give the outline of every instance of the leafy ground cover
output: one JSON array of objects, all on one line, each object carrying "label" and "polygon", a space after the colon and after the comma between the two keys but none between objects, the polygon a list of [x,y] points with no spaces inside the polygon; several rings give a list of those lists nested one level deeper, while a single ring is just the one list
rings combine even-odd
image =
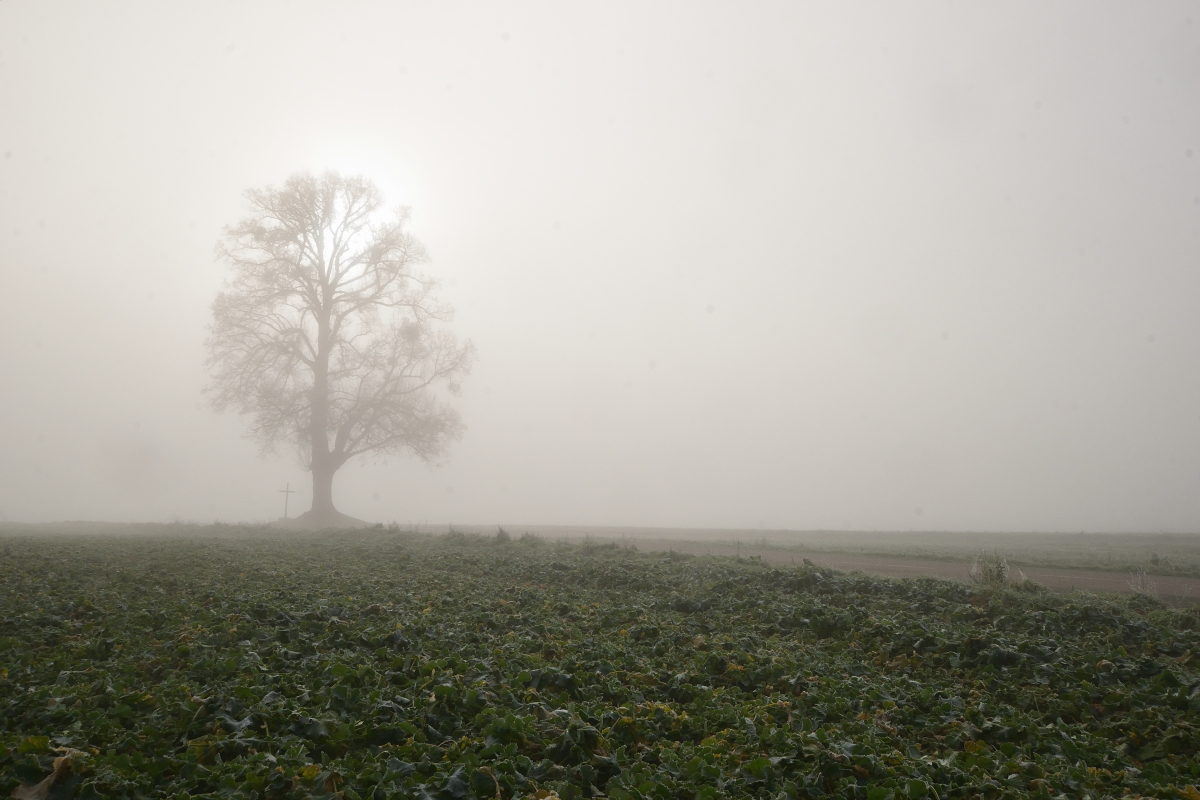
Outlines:
[{"label": "leafy ground cover", "polygon": [[831,573],[809,565],[782,570],[754,561],[639,553],[623,548],[451,535],[434,538],[386,531],[317,536],[224,528],[181,537],[3,537],[0,553],[0,792],[52,797],[441,798],[729,798],[1199,797],[1200,617],[1139,597],[1108,599]]}]

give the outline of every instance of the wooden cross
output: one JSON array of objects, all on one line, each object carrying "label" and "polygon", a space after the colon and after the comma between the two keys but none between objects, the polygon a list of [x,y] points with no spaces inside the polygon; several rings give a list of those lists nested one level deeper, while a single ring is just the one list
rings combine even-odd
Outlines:
[{"label": "wooden cross", "polygon": [[297,492],[294,490],[290,490],[290,482],[287,482],[285,490],[279,490],[280,493],[285,493],[285,512],[284,519],[288,519],[288,502],[290,498],[290,494]]}]

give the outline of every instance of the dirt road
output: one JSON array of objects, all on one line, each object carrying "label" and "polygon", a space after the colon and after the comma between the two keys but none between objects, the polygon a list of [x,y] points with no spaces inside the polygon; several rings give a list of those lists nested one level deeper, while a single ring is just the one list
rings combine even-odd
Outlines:
[{"label": "dirt road", "polygon": [[[942,560],[847,554],[829,554],[780,548],[662,539],[639,539],[626,541],[645,551],[668,551],[729,556],[760,557],[766,562],[779,565],[800,564],[805,557],[817,564],[841,571],[859,570],[871,574],[893,577],[935,576],[968,581],[970,563]],[[1037,567],[1021,567],[1027,577],[1057,591],[1082,590],[1086,591],[1128,593],[1132,591],[1129,575],[1113,572]],[[1200,579],[1168,576],[1147,576],[1161,599],[1174,605],[1200,605]]]}]

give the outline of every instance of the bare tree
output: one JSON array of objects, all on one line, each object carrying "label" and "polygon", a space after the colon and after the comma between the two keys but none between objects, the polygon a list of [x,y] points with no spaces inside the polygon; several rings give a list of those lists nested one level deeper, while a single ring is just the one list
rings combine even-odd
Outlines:
[{"label": "bare tree", "polygon": [[464,429],[459,415],[443,398],[440,389],[457,395],[459,380],[468,373],[475,353],[470,342],[461,344],[440,324],[452,319],[452,309],[435,300],[436,282],[414,269],[426,260],[425,250],[406,230],[408,209],[386,214],[380,192],[369,180],[330,172],[318,177],[304,172],[291,177],[282,187],[247,191],[250,215],[225,230],[216,254],[232,268],[232,277],[213,302],[207,362],[213,379],[207,391],[216,410],[230,409],[252,417],[250,433],[268,452],[284,442],[294,447],[303,466],[313,473],[312,507],[307,516],[315,522],[336,522],[341,516],[333,507],[332,488],[334,473],[350,459],[369,452],[408,452],[428,462],[439,458]]}]

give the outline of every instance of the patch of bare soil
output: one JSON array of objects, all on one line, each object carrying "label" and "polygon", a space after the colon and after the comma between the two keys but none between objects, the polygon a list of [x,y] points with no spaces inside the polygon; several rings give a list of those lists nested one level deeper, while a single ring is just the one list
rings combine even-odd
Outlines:
[{"label": "patch of bare soil", "polygon": [[[876,575],[907,578],[929,576],[948,578],[969,582],[970,563],[929,559],[847,554],[830,554],[748,545],[642,538],[627,541],[646,551],[672,551],[702,555],[759,557],[765,562],[777,565],[800,565],[805,557],[816,564],[842,571],[859,571]],[[1038,567],[1020,567],[1028,578],[1056,591],[1076,591],[1132,593],[1131,576],[1114,572]],[[1200,578],[1147,575],[1147,579],[1161,599],[1174,605],[1200,605]]]}]

